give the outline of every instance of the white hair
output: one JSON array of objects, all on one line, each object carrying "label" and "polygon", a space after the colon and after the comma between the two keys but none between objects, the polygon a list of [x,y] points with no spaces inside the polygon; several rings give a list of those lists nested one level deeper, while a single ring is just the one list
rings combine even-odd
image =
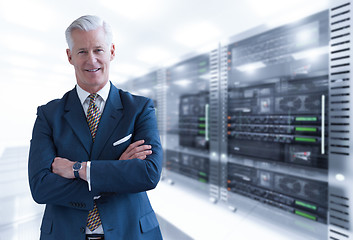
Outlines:
[{"label": "white hair", "polygon": [[112,31],[110,25],[103,20],[97,16],[91,15],[84,15],[86,16],[82,16],[71,23],[71,25],[66,29],[65,34],[66,39],[69,49],[72,50],[73,44],[72,35],[72,31],[76,29],[79,29],[87,32],[88,31],[95,30],[99,28],[99,27],[103,27],[105,34],[105,38],[108,45],[109,46],[111,45],[112,41]]}]

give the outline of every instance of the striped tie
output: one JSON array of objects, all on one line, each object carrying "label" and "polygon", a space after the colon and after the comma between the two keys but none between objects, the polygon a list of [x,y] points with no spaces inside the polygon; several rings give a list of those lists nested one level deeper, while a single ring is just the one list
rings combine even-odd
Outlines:
[{"label": "striped tie", "polygon": [[[92,137],[93,142],[95,139],[96,133],[101,115],[100,111],[95,103],[96,97],[97,99],[98,94],[94,93],[89,95],[90,102],[89,105],[87,112],[87,120]],[[89,213],[87,221],[87,226],[90,230],[92,232],[101,225],[101,222],[97,206],[95,201],[93,210],[90,210]]]},{"label": "striped tie", "polygon": [[97,93],[94,93],[89,95],[90,102],[89,105],[87,112],[87,120],[92,137],[93,142],[94,141],[99,122],[101,116],[101,112],[100,111],[95,103],[95,101],[98,95]]}]

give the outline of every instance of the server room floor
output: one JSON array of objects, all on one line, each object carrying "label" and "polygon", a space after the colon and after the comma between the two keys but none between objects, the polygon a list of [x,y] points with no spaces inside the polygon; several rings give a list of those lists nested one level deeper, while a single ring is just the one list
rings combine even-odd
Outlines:
[{"label": "server room floor", "polygon": [[[321,239],[326,239],[325,226],[294,216],[279,213],[273,209],[264,207],[260,204],[249,204],[244,208],[239,208],[235,211],[231,211],[226,207],[211,203],[205,194],[196,192],[178,183],[171,185],[165,180],[160,182],[156,189],[148,192],[152,205],[157,213],[163,235],[165,240],[214,239],[220,240],[243,239],[270,239],[274,240],[301,239]],[[32,240],[39,239],[39,229],[44,206],[36,204],[32,199],[29,189],[27,177],[27,165],[28,147],[18,147],[4,150],[0,158],[1,167],[0,172],[0,200],[1,204],[0,213],[0,240]],[[250,200],[239,198],[239,203]]]}]

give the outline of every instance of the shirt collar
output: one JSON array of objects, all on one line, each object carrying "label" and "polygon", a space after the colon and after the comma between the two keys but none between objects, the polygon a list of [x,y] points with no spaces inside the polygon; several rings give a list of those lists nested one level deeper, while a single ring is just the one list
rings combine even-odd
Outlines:
[{"label": "shirt collar", "polygon": [[[97,93],[103,100],[104,101],[106,102],[109,95],[110,87],[110,81],[108,81],[106,85],[99,91]],[[76,90],[79,98],[82,105],[90,94],[90,93],[84,90],[77,84],[76,85]]]}]

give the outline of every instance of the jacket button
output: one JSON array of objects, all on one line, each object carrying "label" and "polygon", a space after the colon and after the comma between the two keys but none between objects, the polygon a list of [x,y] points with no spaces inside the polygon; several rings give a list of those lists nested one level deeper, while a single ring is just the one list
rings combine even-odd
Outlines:
[{"label": "jacket button", "polygon": [[80,228],[81,233],[85,233],[85,228],[83,227]]}]

